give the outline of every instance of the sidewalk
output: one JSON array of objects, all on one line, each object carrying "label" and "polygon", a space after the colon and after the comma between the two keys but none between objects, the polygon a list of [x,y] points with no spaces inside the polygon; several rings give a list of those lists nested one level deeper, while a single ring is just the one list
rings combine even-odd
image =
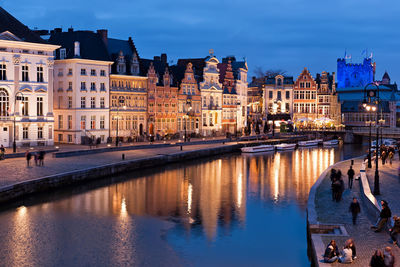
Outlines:
[{"label": "sidewalk", "polygon": [[[36,167],[33,158],[31,161],[31,167],[27,167],[25,158],[13,158],[0,161],[0,187],[24,181],[60,173],[85,169],[107,164],[114,163],[122,161],[122,154],[125,154],[125,160],[145,158],[158,155],[169,154],[180,152],[180,146],[174,146],[170,147],[147,149],[141,149],[124,151],[108,152],[96,154],[77,156],[66,158],[54,158],[50,155],[46,155],[43,167]],[[189,151],[213,147],[224,145],[210,144],[204,144],[202,145],[193,145],[183,147],[183,151]]]},{"label": "sidewalk", "polygon": [[[369,266],[370,259],[376,249],[383,249],[387,246],[391,247],[398,263],[400,260],[400,249],[391,243],[389,233],[386,231],[376,233],[369,228],[378,219],[369,217],[366,206],[361,196],[360,185],[360,180],[354,180],[352,191],[348,187],[347,171],[349,167],[349,162],[344,162],[335,169],[341,169],[346,187],[343,196],[342,201],[338,203],[332,201],[331,192],[331,182],[329,176],[325,178],[317,190],[316,199],[316,208],[318,219],[321,223],[332,224],[344,224],[349,236],[342,236],[328,235],[321,237],[325,246],[324,250],[331,239],[335,239],[340,250],[342,249],[345,241],[349,238],[354,238],[357,250],[357,259],[353,262],[352,266]],[[389,180],[390,174],[392,169],[397,171],[394,166],[390,169],[385,165],[381,172],[381,191],[391,204],[391,207],[399,206],[399,201],[396,201],[400,187],[400,183],[394,183]],[[348,209],[354,195],[359,200],[361,207],[361,214],[358,215],[357,225],[352,225],[352,217]],[[356,159],[353,167],[354,167],[357,176],[359,173],[359,169],[361,165],[361,159]],[[344,266],[337,262],[330,266]],[[320,264],[323,255],[317,255]],[[369,180],[371,181],[371,175],[368,171]]]}]

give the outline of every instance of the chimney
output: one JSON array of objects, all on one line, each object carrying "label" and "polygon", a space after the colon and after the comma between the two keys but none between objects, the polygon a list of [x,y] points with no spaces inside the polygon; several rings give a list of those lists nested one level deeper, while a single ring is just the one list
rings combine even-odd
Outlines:
[{"label": "chimney", "polygon": [[167,54],[163,53],[161,55],[161,62],[165,64],[167,63]]},{"label": "chimney", "polygon": [[62,32],[62,28],[54,28],[54,32],[57,33],[61,33]]},{"label": "chimney", "polygon": [[74,44],[74,57],[79,58],[80,56],[80,43],[77,41],[75,41]]},{"label": "chimney", "polygon": [[106,29],[99,29],[98,31],[97,29],[97,33],[102,39],[102,40],[106,47],[108,46],[108,30]]},{"label": "chimney", "polygon": [[69,29],[68,27],[68,32],[73,32],[74,30],[71,26]]}]

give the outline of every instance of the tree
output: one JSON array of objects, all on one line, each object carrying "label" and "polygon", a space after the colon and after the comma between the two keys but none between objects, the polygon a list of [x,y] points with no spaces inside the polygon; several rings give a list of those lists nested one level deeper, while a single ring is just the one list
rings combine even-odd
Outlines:
[{"label": "tree", "polygon": [[262,80],[266,77],[274,77],[278,75],[282,75],[286,74],[286,71],[281,69],[271,69],[263,70],[262,67],[258,66],[256,68],[255,66],[254,72],[256,79],[257,80],[261,79]]}]

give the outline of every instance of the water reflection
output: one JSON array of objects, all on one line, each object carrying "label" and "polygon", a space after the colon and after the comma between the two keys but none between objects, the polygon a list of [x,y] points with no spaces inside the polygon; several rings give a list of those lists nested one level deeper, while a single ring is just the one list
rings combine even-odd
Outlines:
[{"label": "water reflection", "polygon": [[[12,225],[12,232],[5,233],[9,242],[4,247],[8,248],[13,259],[9,261],[18,265],[22,262],[29,262],[45,252],[35,245],[26,246],[27,241],[34,245],[36,240],[46,239],[53,240],[52,246],[56,247],[60,240],[69,242],[68,232],[69,223],[79,225],[74,239],[91,231],[99,234],[90,235],[93,240],[87,243],[97,242],[111,251],[103,254],[111,266],[119,266],[139,264],[146,238],[141,235],[143,226],[137,224],[137,217],[152,217],[175,222],[179,231],[174,234],[175,240],[185,236],[190,240],[191,234],[195,232],[195,238],[202,235],[208,244],[221,242],[221,236],[240,236],[237,241],[232,241],[231,245],[239,246],[263,234],[270,237],[271,233],[266,232],[265,225],[276,221],[278,227],[289,227],[280,225],[279,220],[291,220],[298,225],[304,222],[304,214],[309,190],[322,171],[335,162],[344,157],[343,150],[335,148],[314,148],[312,149],[299,149],[292,152],[270,153],[255,155],[229,155],[216,159],[207,160],[164,169],[159,172],[103,187],[48,203],[18,208],[10,220],[4,213],[0,218],[0,225],[6,229],[8,223]],[[47,230],[50,236],[33,236],[38,224],[42,223],[41,213],[56,225],[64,225],[61,230],[55,226],[49,227],[53,232]],[[298,238],[305,249],[298,253],[306,263],[305,233],[297,230],[302,237],[286,236],[279,237],[291,242]],[[96,229],[96,223],[100,220],[110,227]],[[257,256],[264,253],[253,247],[252,253]],[[83,229],[81,224],[88,225],[94,229]],[[56,262],[58,257],[57,253],[50,253]],[[191,251],[202,251],[197,246]],[[349,155],[358,152],[350,149]],[[272,228],[273,232],[284,231]],[[305,231],[305,226],[299,228]]]}]

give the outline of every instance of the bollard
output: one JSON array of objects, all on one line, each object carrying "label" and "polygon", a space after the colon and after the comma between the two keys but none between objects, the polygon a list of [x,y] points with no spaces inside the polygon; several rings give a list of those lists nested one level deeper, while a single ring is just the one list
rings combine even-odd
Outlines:
[{"label": "bollard", "polygon": [[223,141],[222,143],[224,146],[225,142],[225,141]]},{"label": "bollard", "polygon": [[183,148],[182,145],[180,145],[180,149],[182,152]]},{"label": "bollard", "polygon": [[125,160],[125,154],[122,154],[122,160]]},{"label": "bollard", "polygon": [[354,160],[351,160],[351,164],[353,167],[354,163]]}]

